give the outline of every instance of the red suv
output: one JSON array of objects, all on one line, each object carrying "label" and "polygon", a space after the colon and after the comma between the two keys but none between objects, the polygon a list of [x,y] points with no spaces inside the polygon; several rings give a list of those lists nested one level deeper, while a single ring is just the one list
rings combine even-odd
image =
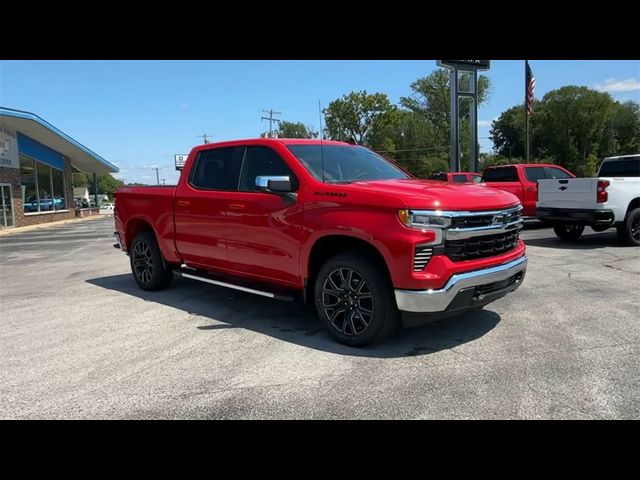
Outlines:
[{"label": "red suv", "polygon": [[484,171],[482,177],[482,182],[488,186],[512,193],[518,197],[523,207],[523,216],[528,217],[536,217],[536,208],[537,192],[538,186],[537,181],[541,179],[554,179],[573,178],[576,176],[562,167],[552,164],[512,164],[487,167]]}]

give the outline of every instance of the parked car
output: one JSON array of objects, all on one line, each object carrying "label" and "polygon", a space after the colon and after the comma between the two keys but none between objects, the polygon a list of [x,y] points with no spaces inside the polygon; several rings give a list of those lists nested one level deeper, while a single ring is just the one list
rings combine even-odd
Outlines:
[{"label": "parked car", "polygon": [[23,206],[25,213],[42,212],[58,210],[65,208],[65,203],[63,198],[53,198],[41,199],[38,201],[36,197],[30,197],[27,201]]},{"label": "parked car", "polygon": [[540,180],[537,210],[539,218],[553,222],[556,235],[563,240],[575,240],[579,238],[587,225],[599,232],[616,226],[619,239],[628,245],[640,245],[640,154],[604,158],[602,162],[596,178],[576,178],[552,180]]},{"label": "parked car", "polygon": [[518,236],[522,223],[518,198],[509,193],[472,184],[453,185],[416,179],[365,147],[340,142],[296,139],[255,139],[199,145],[190,152],[177,186],[119,187],[114,215],[118,246],[129,254],[133,279],[142,290],[158,290],[168,287],[174,275],[272,298],[290,300],[298,296],[315,304],[317,314],[333,338],[348,345],[361,346],[386,338],[401,322],[408,326],[477,309],[520,287],[527,265],[524,242]]},{"label": "parked car", "polygon": [[575,178],[574,174],[560,166],[552,164],[512,164],[510,165],[499,165],[488,167],[484,170],[482,177],[482,182],[491,187],[506,191],[515,195],[518,197],[523,207],[523,216],[531,218],[536,217],[536,204],[538,184],[538,180],[543,179],[556,179]]},{"label": "parked car", "polygon": [[479,183],[481,180],[481,175],[477,173],[471,172],[438,172],[433,174],[428,177],[429,180],[438,180],[445,181],[449,183]]}]

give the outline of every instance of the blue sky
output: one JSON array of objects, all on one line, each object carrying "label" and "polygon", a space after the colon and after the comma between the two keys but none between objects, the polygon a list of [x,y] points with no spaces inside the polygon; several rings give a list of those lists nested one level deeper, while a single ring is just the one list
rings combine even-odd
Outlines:
[{"label": "blue sky", "polygon": [[[203,139],[196,137],[206,132],[215,140],[256,137],[268,128],[268,122],[261,121],[262,111],[270,108],[283,113],[279,118],[319,127],[318,100],[325,106],[331,101],[354,90],[387,93],[394,103],[410,93],[410,83],[438,68],[434,60],[402,61],[284,61],[0,61],[0,106],[32,111],[119,167],[121,172],[115,176],[130,182],[155,183],[154,167],[161,167],[160,176],[173,184],[179,177],[173,166],[173,153],[186,153]],[[530,62],[536,78],[536,97],[540,98],[548,91],[570,83],[608,91],[618,100],[640,100],[640,61],[554,61],[535,60]],[[484,72],[492,81],[492,95],[479,112],[479,137],[488,137],[490,122],[507,108],[522,102],[524,85],[524,61],[493,60],[490,71]],[[489,139],[480,139],[482,150],[489,151],[493,148]]]}]

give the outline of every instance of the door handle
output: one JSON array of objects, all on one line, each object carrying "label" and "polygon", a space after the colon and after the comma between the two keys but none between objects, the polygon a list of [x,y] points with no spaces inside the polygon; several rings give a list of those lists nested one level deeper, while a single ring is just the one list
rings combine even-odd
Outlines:
[{"label": "door handle", "polygon": [[229,209],[232,210],[242,210],[246,207],[245,206],[244,204],[239,204],[231,203],[233,204],[229,204]]},{"label": "door handle", "polygon": [[188,201],[178,200],[177,202],[177,206],[182,207],[188,207],[190,206],[190,202]]},{"label": "door handle", "polygon": [[532,187],[528,187],[527,186],[526,191],[530,192],[534,191],[534,188]]}]

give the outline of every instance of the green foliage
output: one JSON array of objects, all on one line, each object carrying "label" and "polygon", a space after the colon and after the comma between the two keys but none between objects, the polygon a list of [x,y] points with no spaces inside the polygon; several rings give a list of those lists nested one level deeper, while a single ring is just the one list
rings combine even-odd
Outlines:
[{"label": "green foliage", "polygon": [[[640,152],[640,105],[632,101],[621,104],[617,102],[607,93],[600,92],[581,86],[566,86],[549,92],[539,101],[534,104],[533,113],[530,118],[531,159],[537,162],[548,161],[562,165],[579,176],[592,176],[596,174],[598,162],[605,157]],[[498,119],[493,122],[490,137],[498,154],[505,157],[525,157],[524,106],[518,105],[503,112]]]},{"label": "green foliage", "polygon": [[[124,182],[115,178],[109,173],[97,175],[98,193],[101,194],[107,194],[111,199],[117,187],[124,185]],[[87,187],[90,195],[94,195],[93,174],[77,173],[73,173],[73,177],[74,187]]]},{"label": "green foliage", "polygon": [[369,135],[376,130],[383,129],[388,125],[396,121],[397,108],[392,104],[386,94],[379,93],[369,94],[365,91],[351,92],[351,93],[333,101],[323,111],[325,118],[327,134],[331,139],[345,141],[355,140],[358,144],[369,145]]},{"label": "green foliage", "polygon": [[[419,79],[411,84],[412,94],[408,97],[402,97],[400,103],[402,107],[420,115],[431,125],[434,143],[439,146],[449,148],[450,138],[450,120],[451,116],[449,83],[450,75],[448,70],[438,69],[427,76]],[[490,91],[490,79],[481,74],[478,78],[478,106],[482,105],[488,98]],[[461,108],[460,112],[462,120],[462,125],[460,138],[463,145],[469,145],[468,109]]]},{"label": "green foliage", "polygon": [[318,132],[312,130],[312,127],[307,127],[301,122],[297,122],[281,121],[276,132],[277,136],[280,138],[317,138]]},{"label": "green foliage", "polygon": [[90,180],[88,175],[84,173],[80,172],[72,174],[73,182],[74,187],[85,187],[89,186],[91,180]]}]

